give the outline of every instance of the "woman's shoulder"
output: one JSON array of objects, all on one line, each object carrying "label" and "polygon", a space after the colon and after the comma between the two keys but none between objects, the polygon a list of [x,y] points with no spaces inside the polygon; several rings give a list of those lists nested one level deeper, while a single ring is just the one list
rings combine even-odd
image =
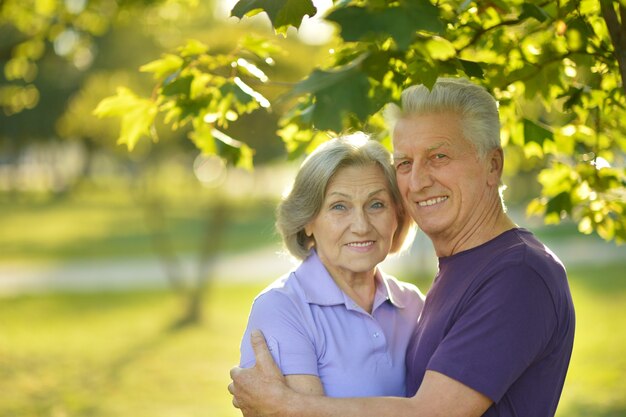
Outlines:
[{"label": "woman's shoulder", "polygon": [[425,297],[424,295],[415,284],[409,282],[403,281],[391,275],[385,273],[381,271],[381,275],[386,284],[389,291],[392,295],[401,300],[406,301],[412,301],[417,299],[423,302]]},{"label": "woman's shoulder", "polygon": [[272,305],[276,307],[279,306],[293,304],[299,304],[302,300],[302,291],[294,273],[291,272],[280,277],[269,284],[255,297],[254,304]]}]

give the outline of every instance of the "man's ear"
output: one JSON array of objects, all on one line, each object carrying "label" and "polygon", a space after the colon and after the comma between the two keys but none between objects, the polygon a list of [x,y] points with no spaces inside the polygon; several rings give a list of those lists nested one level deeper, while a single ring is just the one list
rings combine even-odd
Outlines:
[{"label": "man's ear", "polygon": [[502,148],[496,148],[489,152],[487,157],[489,165],[488,180],[488,185],[497,187],[500,185],[502,173],[503,173],[504,159],[503,152]]}]

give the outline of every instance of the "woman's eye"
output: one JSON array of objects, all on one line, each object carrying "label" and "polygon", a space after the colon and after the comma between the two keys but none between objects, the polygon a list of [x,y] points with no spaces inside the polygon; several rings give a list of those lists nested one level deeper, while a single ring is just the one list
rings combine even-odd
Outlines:
[{"label": "woman's eye", "polygon": [[340,203],[337,203],[330,206],[331,210],[345,210],[346,206]]}]

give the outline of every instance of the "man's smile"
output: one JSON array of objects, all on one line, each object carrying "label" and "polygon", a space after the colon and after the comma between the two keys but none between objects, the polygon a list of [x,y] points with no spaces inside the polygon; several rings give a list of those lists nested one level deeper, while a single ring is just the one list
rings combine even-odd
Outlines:
[{"label": "man's smile", "polygon": [[417,202],[417,205],[421,207],[425,207],[434,205],[442,202],[447,200],[449,196],[442,196],[438,197],[432,198],[426,200],[420,201]]}]

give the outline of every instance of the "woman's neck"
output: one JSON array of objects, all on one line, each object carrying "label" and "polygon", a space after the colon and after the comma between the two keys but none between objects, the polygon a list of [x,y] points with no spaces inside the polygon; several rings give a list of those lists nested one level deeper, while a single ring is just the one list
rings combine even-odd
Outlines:
[{"label": "woman's neck", "polygon": [[348,273],[346,272],[340,273],[336,270],[331,276],[340,289],[350,297],[353,301],[367,312],[371,314],[373,307],[374,299],[376,291],[376,278],[375,280],[376,269],[371,271],[355,273],[352,272]]}]

